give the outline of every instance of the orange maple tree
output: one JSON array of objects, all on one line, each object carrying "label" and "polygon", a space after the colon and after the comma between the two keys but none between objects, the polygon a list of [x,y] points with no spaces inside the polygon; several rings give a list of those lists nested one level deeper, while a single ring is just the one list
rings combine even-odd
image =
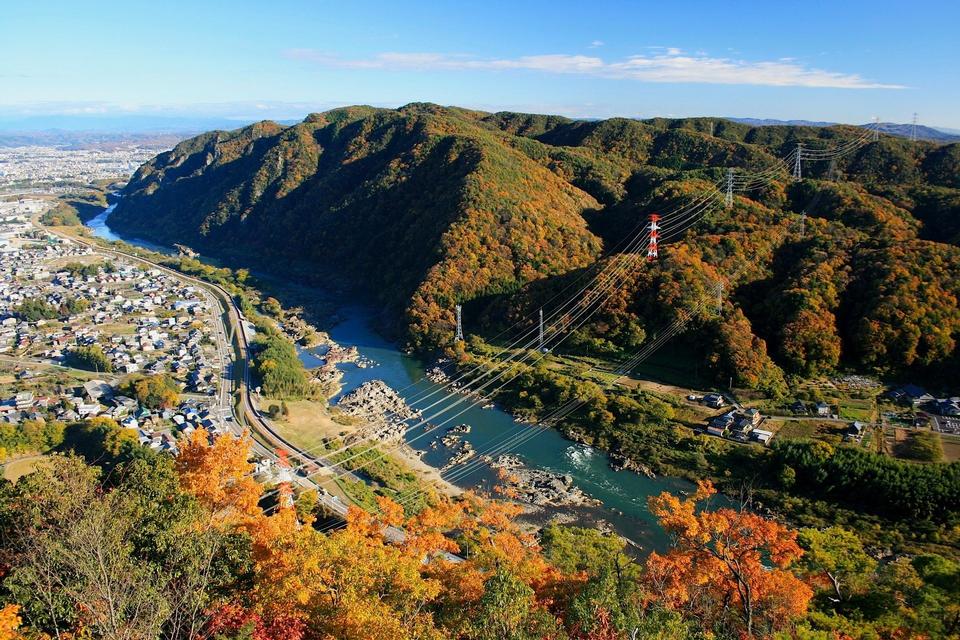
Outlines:
[{"label": "orange maple tree", "polygon": [[711,510],[700,509],[700,503],[716,493],[711,483],[706,481],[698,484],[698,490],[691,496],[683,499],[666,492],[650,499],[650,507],[662,526],[673,538],[674,546],[665,556],[653,552],[646,562],[646,574],[651,592],[651,599],[694,616],[706,626],[730,626],[748,637],[768,635],[789,625],[791,621],[804,614],[813,595],[811,588],[790,571],[790,567],[803,553],[796,540],[796,533],[780,524],[749,511],[726,508]]},{"label": "orange maple tree", "polygon": [[15,604],[6,604],[0,611],[0,640],[19,640],[24,637],[18,632],[21,622],[19,614],[20,607]]},{"label": "orange maple tree", "polygon": [[181,486],[186,492],[193,495],[210,510],[216,520],[226,523],[246,521],[260,514],[258,504],[261,494],[261,487],[252,477],[253,466],[249,461],[250,443],[248,437],[236,438],[231,435],[220,435],[211,442],[207,430],[200,428],[190,434],[180,448],[180,452],[175,461]]}]

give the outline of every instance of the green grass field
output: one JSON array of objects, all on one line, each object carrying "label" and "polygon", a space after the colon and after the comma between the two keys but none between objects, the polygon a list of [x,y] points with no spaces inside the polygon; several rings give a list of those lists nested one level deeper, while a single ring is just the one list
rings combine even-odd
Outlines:
[{"label": "green grass field", "polygon": [[875,408],[875,402],[871,400],[855,399],[845,398],[837,401],[839,408],[839,417],[846,420],[866,422],[874,422],[876,413]]}]

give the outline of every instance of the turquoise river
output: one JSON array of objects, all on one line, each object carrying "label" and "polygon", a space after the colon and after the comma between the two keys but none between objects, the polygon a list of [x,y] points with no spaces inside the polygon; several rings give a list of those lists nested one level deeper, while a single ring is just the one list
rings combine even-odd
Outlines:
[{"label": "turquoise river", "polygon": [[[362,357],[373,362],[372,366],[362,367],[350,362],[339,365],[343,372],[341,395],[369,380],[382,380],[396,390],[415,408],[432,407],[424,415],[443,414],[432,421],[441,427],[425,435],[421,428],[411,430],[406,437],[411,447],[425,451],[423,461],[440,468],[450,455],[443,447],[432,449],[430,445],[446,428],[461,424],[470,424],[470,433],[462,435],[481,455],[488,452],[517,454],[529,466],[572,477],[575,485],[601,502],[603,506],[549,508],[532,519],[542,521],[561,512],[581,526],[597,526],[604,521],[642,550],[663,549],[668,541],[658,527],[647,507],[647,499],[665,490],[686,491],[692,486],[685,480],[666,477],[651,478],[628,471],[612,471],[606,454],[596,449],[569,441],[553,429],[542,430],[536,436],[508,450],[502,448],[512,436],[521,435],[532,427],[517,422],[507,413],[497,408],[483,408],[472,404],[462,395],[448,393],[424,377],[424,364],[403,352],[372,330],[369,311],[359,304],[347,303],[337,310],[338,322],[327,330],[333,340],[344,346],[356,345]],[[463,488],[488,487],[493,478],[490,469],[484,465],[467,465],[470,473],[463,473],[460,467],[453,467],[444,475]],[[119,236],[108,227],[108,219],[113,206],[86,223],[95,235],[110,240],[120,240],[155,250],[164,248],[148,242]],[[301,357],[307,366],[322,364],[323,350],[301,351]]]}]

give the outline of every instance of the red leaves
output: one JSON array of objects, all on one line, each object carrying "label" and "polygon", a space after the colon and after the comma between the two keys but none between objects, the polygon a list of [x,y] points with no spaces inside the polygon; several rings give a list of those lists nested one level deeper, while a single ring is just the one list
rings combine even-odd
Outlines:
[{"label": "red leaves", "polygon": [[295,616],[283,615],[264,618],[260,615],[235,603],[229,603],[221,606],[212,612],[203,637],[211,637],[221,634],[230,637],[239,635],[242,631],[249,631],[252,640],[301,640],[304,636],[307,626],[305,620]]}]

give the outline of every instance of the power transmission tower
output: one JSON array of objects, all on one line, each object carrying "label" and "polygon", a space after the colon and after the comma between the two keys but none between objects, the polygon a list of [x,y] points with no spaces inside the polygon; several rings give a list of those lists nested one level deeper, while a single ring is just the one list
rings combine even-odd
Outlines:
[{"label": "power transmission tower", "polygon": [[724,286],[722,281],[718,281],[716,284],[717,308],[716,311],[718,317],[722,316],[723,300],[723,296]]},{"label": "power transmission tower", "polygon": [[799,234],[801,239],[804,239],[805,230],[806,210],[804,209],[801,213],[800,225],[800,229]]},{"label": "power transmission tower", "polygon": [[660,228],[658,224],[659,218],[659,214],[650,214],[648,249],[647,260],[652,261],[656,260],[658,256],[658,233]]},{"label": "power transmission tower", "polygon": [[728,167],[727,172],[727,181],[725,197],[724,201],[726,209],[730,209],[733,204],[733,169]]},{"label": "power transmission tower", "polygon": [[797,154],[794,165],[793,174],[794,179],[798,181],[802,179],[802,143],[797,143]]},{"label": "power transmission tower", "polygon": [[910,140],[916,143],[917,139],[917,134],[918,114],[915,112],[913,115],[911,131]]},{"label": "power transmission tower", "polygon": [[462,342],[464,338],[463,334],[462,325],[462,307],[459,303],[455,306],[456,318],[456,331],[454,341],[457,342]]},{"label": "power transmission tower", "polygon": [[879,128],[880,120],[878,116],[874,116],[874,129],[872,139],[875,142],[879,141]]}]

